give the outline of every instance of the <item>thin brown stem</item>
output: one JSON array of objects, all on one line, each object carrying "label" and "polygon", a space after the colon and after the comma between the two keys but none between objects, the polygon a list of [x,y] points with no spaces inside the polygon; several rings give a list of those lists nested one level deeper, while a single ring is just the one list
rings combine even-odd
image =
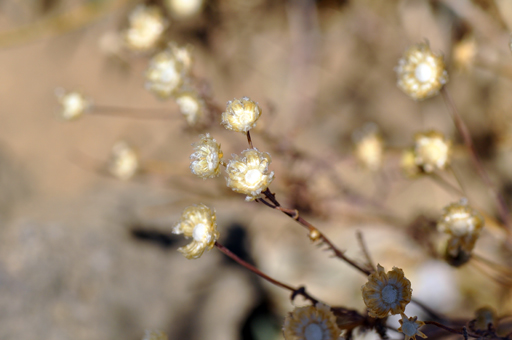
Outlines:
[{"label": "thin brown stem", "polygon": [[[464,337],[465,333],[463,330],[457,330],[450,327],[444,325],[438,322],[434,321],[424,321],[425,325],[426,324],[432,325],[445,330],[451,333],[463,335]],[[481,336],[474,334],[468,332],[467,335],[469,337],[476,338],[480,338]]]},{"label": "thin brown stem", "polygon": [[291,299],[293,300],[297,295],[301,295],[301,296],[315,304],[319,302],[316,298],[312,297],[306,290],[304,286],[296,288],[272,278],[259,270],[259,269],[243,260],[233,253],[227,248],[218,242],[215,242],[215,246],[223,253],[242,266],[251,271],[262,278],[276,286],[286,289],[292,292]]},{"label": "thin brown stem", "polygon": [[375,266],[370,254],[365,242],[364,239],[362,232],[358,230],[356,233],[357,238],[359,243],[367,262],[367,264],[369,268],[373,273]]},{"label": "thin brown stem", "polygon": [[462,137],[465,145],[468,150],[472,162],[479,175],[496,201],[497,205],[498,211],[507,231],[510,232],[510,224],[509,213],[504,199],[500,193],[496,190],[487,172],[483,166],[476,152],[471,135],[467,126],[464,122],[445,86],[441,91],[444,100],[448,108],[455,125]]},{"label": "thin brown stem", "polygon": [[454,193],[460,197],[464,197],[466,196],[464,192],[460,190],[452,184],[438,174],[436,173],[432,173],[428,176],[432,179],[442,187],[448,191]]},{"label": "thin brown stem", "polygon": [[305,228],[309,230],[310,237],[314,240],[321,240],[321,242],[327,245],[329,249],[333,251],[336,257],[337,257],[348,263],[350,265],[367,276],[371,274],[370,270],[364,268],[351,259],[345,256],[344,252],[339,249],[322,233],[315,227],[310,223],[300,216],[298,210],[292,209],[283,208],[280,204],[276,199],[274,194],[267,188],[263,193],[267,199],[273,203],[274,207],[267,205],[272,208],[280,211],[296,221]]},{"label": "thin brown stem", "polygon": [[252,150],[253,147],[254,149],[252,141],[250,134],[250,131],[247,131],[246,136],[247,134],[247,139],[249,146]]}]

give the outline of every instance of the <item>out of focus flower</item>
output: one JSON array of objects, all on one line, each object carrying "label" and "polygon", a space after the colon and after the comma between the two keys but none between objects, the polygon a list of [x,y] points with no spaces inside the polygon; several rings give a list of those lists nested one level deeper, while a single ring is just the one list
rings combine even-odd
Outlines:
[{"label": "out of focus flower", "polygon": [[422,100],[436,95],[442,87],[448,80],[448,75],[443,61],[443,57],[432,52],[427,42],[409,47],[403,58],[399,60],[399,64],[396,69],[398,80],[397,85],[407,94],[415,100]]},{"label": "out of focus flower", "polygon": [[188,246],[177,248],[187,259],[197,259],[207,250],[212,249],[220,235],[217,229],[215,211],[203,204],[198,204],[186,208],[183,212],[180,220],[175,226],[173,230],[173,234],[183,234],[187,238],[192,237],[192,242],[187,245]]},{"label": "out of focus flower", "polygon": [[144,338],[141,340],[168,340],[168,336],[163,332],[155,330],[147,330],[146,329]]},{"label": "out of focus flower", "polygon": [[456,68],[461,71],[465,72],[471,70],[474,64],[475,58],[477,51],[476,41],[475,41],[474,37],[466,37],[455,44],[453,51],[453,61]]},{"label": "out of focus flower", "polygon": [[119,141],[113,146],[111,154],[111,158],[109,162],[108,169],[111,174],[117,178],[123,180],[127,180],[131,178],[136,174],[139,169],[139,159],[136,151],[132,148],[124,141]]},{"label": "out of focus flower", "polygon": [[409,148],[407,149],[406,149],[402,152],[402,156],[400,161],[400,165],[401,169],[405,176],[409,178],[413,178],[417,176],[421,173],[421,169],[416,163],[416,156],[414,150],[415,149]]},{"label": "out of focus flower", "polygon": [[187,75],[189,75],[192,67],[193,61],[192,51],[193,49],[191,45],[180,46],[173,42],[170,42],[167,49],[172,53],[177,61],[181,64],[183,68],[183,72]]},{"label": "out of focus flower", "polygon": [[185,19],[197,15],[201,10],[204,4],[204,0],[165,0],[165,4],[168,9],[173,17],[180,19]]},{"label": "out of focus flower", "polygon": [[146,89],[163,99],[169,98],[172,95],[180,88],[184,80],[183,64],[179,61],[171,50],[167,49],[157,54],[150,60],[148,68],[145,75],[146,77]]},{"label": "out of focus flower", "polygon": [[377,170],[380,168],[382,161],[384,148],[384,144],[382,139],[375,124],[370,123],[365,125],[361,130],[357,131],[353,134],[353,141],[355,145],[355,153],[356,157],[363,166],[373,171]]},{"label": "out of focus flower", "polygon": [[222,114],[222,124],[229,130],[240,132],[246,132],[255,126],[261,114],[261,109],[258,104],[246,97],[242,97],[244,98],[231,100],[227,104],[226,110]]},{"label": "out of focus flower", "polygon": [[424,133],[417,133],[415,136],[415,147],[414,145],[415,160],[416,164],[426,173],[430,173],[436,170],[443,170],[449,162],[451,150],[451,142],[445,138],[443,134],[437,131],[432,130]]},{"label": "out of focus flower", "polygon": [[192,126],[196,125],[203,115],[204,117],[205,107],[205,103],[203,99],[195,92],[190,91],[181,92],[175,96],[175,100],[179,107],[180,111],[185,117],[189,125]]},{"label": "out of focus flower", "polygon": [[419,336],[423,338],[427,338],[427,336],[418,329],[426,324],[421,321],[417,321],[417,316],[408,318],[405,314],[401,313],[402,318],[399,322],[401,326],[397,329],[405,335],[404,340],[416,340],[416,336]]},{"label": "out of focus flower", "polygon": [[61,106],[60,112],[59,113],[60,117],[66,120],[73,120],[78,118],[82,116],[91,105],[90,101],[85,98],[82,94],[76,91],[66,92],[60,88],[56,90],[57,98]]},{"label": "out of focus flower", "polygon": [[447,245],[447,251],[450,255],[455,256],[461,251],[470,253],[473,249],[481,231],[484,225],[484,219],[477,211],[469,206],[465,200],[461,200],[461,202],[451,204],[444,208],[444,212],[437,225],[439,231],[443,232],[451,236]]},{"label": "out of focus flower", "polygon": [[147,51],[152,49],[156,46],[168,24],[163,15],[162,11],[158,7],[154,6],[138,5],[130,14],[128,18],[129,22],[129,27],[125,30],[124,35],[125,44],[129,49],[137,51]]},{"label": "out of focus flower", "polygon": [[284,338],[287,340],[337,340],[339,337],[341,332],[336,323],[336,318],[328,306],[317,302],[316,306],[296,307],[293,312],[289,313],[285,319],[283,327]]},{"label": "out of focus flower", "polygon": [[368,282],[362,286],[362,293],[364,302],[368,309],[368,313],[371,317],[378,318],[382,318],[387,317],[390,311],[393,315],[403,313],[407,304],[411,301],[412,293],[411,284],[409,280],[405,277],[402,269],[395,267],[386,273],[381,265],[377,265],[377,270],[368,277]]},{"label": "out of focus flower", "polygon": [[233,159],[228,163],[226,170],[228,176],[226,178],[228,187],[230,187],[233,191],[247,195],[246,200],[250,201],[258,198],[262,191],[266,190],[274,178],[274,172],[268,172],[268,167],[271,162],[270,154],[256,150],[254,147],[253,149],[248,149],[242,152],[242,157],[235,155]]},{"label": "out of focus flower", "polygon": [[192,173],[204,179],[216,177],[220,175],[220,167],[223,154],[220,148],[220,146],[215,139],[211,138],[209,134],[201,135],[201,140],[197,143],[193,144],[195,152],[191,156],[192,162],[190,166]]}]

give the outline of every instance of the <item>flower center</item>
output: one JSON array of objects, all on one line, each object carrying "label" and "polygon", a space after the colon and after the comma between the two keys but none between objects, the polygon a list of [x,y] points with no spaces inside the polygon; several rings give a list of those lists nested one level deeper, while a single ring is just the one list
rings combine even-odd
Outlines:
[{"label": "flower center", "polygon": [[246,184],[250,186],[254,186],[261,181],[263,176],[261,172],[257,169],[250,169],[245,175],[245,180]]},{"label": "flower center", "polygon": [[308,340],[322,340],[323,338],[323,334],[321,326],[315,323],[310,323],[312,324],[307,325],[304,331],[305,339]]},{"label": "flower center", "polygon": [[398,293],[397,289],[393,286],[391,285],[387,285],[382,291],[382,299],[388,304],[390,304],[396,302],[398,299]]},{"label": "flower center", "polygon": [[408,320],[404,320],[401,329],[402,327],[402,332],[406,335],[411,337],[416,334],[416,332],[418,327],[417,327],[416,323],[412,322]]},{"label": "flower center", "polygon": [[204,241],[208,234],[208,226],[202,223],[199,223],[194,227],[192,235],[194,240],[198,242],[200,242]]},{"label": "flower center", "polygon": [[426,63],[421,63],[416,67],[415,71],[415,75],[416,79],[420,82],[425,82],[429,81],[432,77],[433,71],[431,67],[431,66]]}]

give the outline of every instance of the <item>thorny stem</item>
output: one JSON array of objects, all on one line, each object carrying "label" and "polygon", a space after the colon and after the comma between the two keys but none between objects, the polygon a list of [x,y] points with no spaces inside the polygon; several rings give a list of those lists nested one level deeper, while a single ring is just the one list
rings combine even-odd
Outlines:
[{"label": "thorny stem", "polygon": [[453,101],[445,87],[441,91],[444,100],[449,109],[450,114],[454,122],[457,129],[463,138],[464,143],[468,150],[472,161],[479,175],[488,188],[492,196],[495,198],[499,213],[507,231],[510,232],[510,224],[509,213],[504,199],[500,193],[495,188],[480,160],[477,154],[468,128],[462,119]]},{"label": "thorny stem", "polygon": [[319,302],[318,300],[307,293],[306,288],[303,286],[296,288],[286,284],[274,279],[260,271],[259,269],[240,258],[223,245],[216,241],[215,246],[222,252],[236,262],[254,273],[269,282],[277,286],[288,290],[292,292],[291,299],[293,300],[297,295],[301,295],[301,296],[315,304]]},{"label": "thorny stem", "polygon": [[339,249],[322,233],[315,227],[310,223],[300,216],[298,211],[294,209],[288,209],[281,207],[280,203],[276,199],[274,194],[267,188],[263,193],[267,199],[273,203],[273,206],[267,202],[265,203],[263,198],[257,201],[262,202],[267,206],[282,212],[296,221],[304,227],[310,231],[310,235],[317,235],[315,239],[320,239],[324,243],[334,252],[335,256],[343,260],[353,267],[367,276],[371,274],[370,270],[364,268],[343,254],[345,253]]},{"label": "thorny stem", "polygon": [[426,324],[432,325],[445,330],[452,333],[470,337],[477,338],[481,338],[481,336],[467,332],[467,329],[466,332],[462,330],[457,330],[444,325],[438,322],[434,321],[424,321],[425,325]]}]

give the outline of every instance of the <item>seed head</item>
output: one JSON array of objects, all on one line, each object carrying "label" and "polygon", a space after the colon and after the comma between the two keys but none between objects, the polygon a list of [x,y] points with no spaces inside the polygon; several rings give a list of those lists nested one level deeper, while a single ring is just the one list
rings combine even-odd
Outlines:
[{"label": "seed head", "polygon": [[124,141],[118,141],[113,147],[111,153],[111,158],[109,162],[108,169],[111,174],[117,178],[123,180],[128,180],[134,176],[139,169],[139,160],[136,151],[132,148]]},{"label": "seed head", "polygon": [[412,293],[411,284],[409,280],[405,277],[402,269],[395,267],[392,270],[385,273],[383,267],[379,264],[376,271],[368,276],[368,282],[362,286],[362,293],[364,302],[368,309],[368,313],[371,317],[378,318],[383,318],[388,316],[389,312],[393,314],[403,313],[407,304],[411,301]]},{"label": "seed head", "polygon": [[397,329],[405,335],[404,340],[416,340],[416,336],[419,336],[423,338],[427,338],[427,336],[418,329],[426,324],[421,321],[417,321],[417,316],[408,318],[405,314],[401,314],[402,319],[399,322],[401,326]]},{"label": "seed head", "polygon": [[222,124],[229,130],[240,132],[246,132],[255,126],[261,114],[261,109],[258,104],[246,97],[243,98],[234,100],[227,103],[226,111],[222,113]]},{"label": "seed head", "polygon": [[129,27],[125,30],[124,35],[125,44],[130,50],[139,51],[147,51],[153,49],[159,41],[164,31],[168,24],[159,8],[155,6],[151,6],[139,5],[131,12],[128,18],[129,22]]},{"label": "seed head", "polygon": [[288,314],[284,321],[283,330],[285,340],[337,340],[339,337],[341,332],[336,323],[336,318],[328,306],[318,303],[314,306],[296,307],[292,312]]},{"label": "seed head", "polygon": [[217,229],[215,211],[203,204],[198,204],[186,208],[183,212],[180,220],[175,226],[173,230],[173,234],[184,234],[185,238],[192,237],[192,242],[187,245],[188,246],[177,248],[187,259],[197,259],[207,250],[212,249],[220,235]]},{"label": "seed head", "polygon": [[274,172],[268,172],[268,167],[271,162],[271,155],[265,152],[261,152],[254,148],[252,149],[248,149],[242,152],[242,158],[237,155],[233,155],[234,158],[228,163],[226,170],[228,176],[226,178],[228,187],[230,187],[233,191],[247,195],[246,200],[249,201],[256,199],[260,195],[262,191],[266,190],[274,178]]},{"label": "seed head", "polygon": [[451,141],[447,140],[442,133],[432,130],[424,133],[417,133],[415,136],[415,148],[414,146],[415,160],[416,164],[426,173],[430,173],[436,170],[443,170],[449,162],[451,151]]},{"label": "seed head", "polygon": [[200,142],[193,144],[195,152],[190,157],[192,160],[190,167],[192,173],[204,179],[216,177],[220,175],[220,167],[223,154],[220,148],[220,146],[215,139],[211,138],[209,134],[200,136]]},{"label": "seed head", "polygon": [[442,87],[448,80],[448,75],[443,61],[443,57],[432,52],[427,42],[420,44],[411,46],[406,52],[403,58],[399,60],[399,64],[396,69],[398,79],[397,84],[403,91],[415,100],[422,100],[436,95]]}]

